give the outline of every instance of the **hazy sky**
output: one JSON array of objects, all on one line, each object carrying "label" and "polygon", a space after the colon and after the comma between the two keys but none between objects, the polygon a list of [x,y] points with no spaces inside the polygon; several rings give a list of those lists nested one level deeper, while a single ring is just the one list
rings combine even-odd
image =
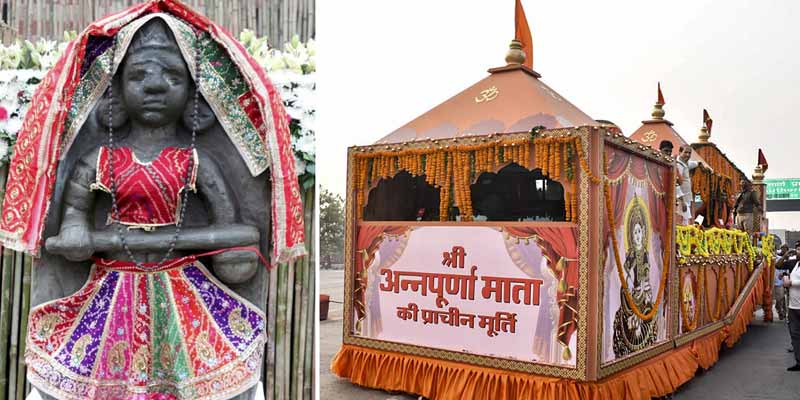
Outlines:
[{"label": "hazy sky", "polygon": [[[714,120],[712,139],[748,176],[755,166],[758,146],[763,149],[770,165],[767,178],[800,177],[796,162],[800,140],[795,132],[800,76],[800,1],[701,0],[661,2],[623,1],[543,1],[523,0],[534,41],[534,67],[543,81],[590,116],[615,122],[629,135],[649,116],[656,97],[656,82],[660,80],[666,101],[666,117],[687,141],[695,142],[705,107]],[[486,76],[488,68],[505,65],[504,56],[514,32],[514,0],[404,0],[318,1],[317,5],[318,71],[318,174],[320,185],[343,195],[346,175],[346,147],[370,144]],[[773,212],[770,217],[772,227],[800,229],[800,215]]]}]

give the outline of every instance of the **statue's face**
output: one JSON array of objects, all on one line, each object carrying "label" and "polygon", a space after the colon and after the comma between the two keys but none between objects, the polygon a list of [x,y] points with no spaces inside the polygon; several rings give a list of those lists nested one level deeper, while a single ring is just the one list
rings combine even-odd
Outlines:
[{"label": "statue's face", "polygon": [[633,234],[634,244],[637,250],[641,250],[643,245],[644,233],[643,227],[639,224],[638,223],[634,225],[633,230]]},{"label": "statue's face", "polygon": [[191,80],[187,67],[178,51],[161,48],[143,48],[128,55],[123,65],[122,76],[122,97],[130,118],[144,125],[152,127],[160,127],[176,121],[182,116],[191,86]]}]

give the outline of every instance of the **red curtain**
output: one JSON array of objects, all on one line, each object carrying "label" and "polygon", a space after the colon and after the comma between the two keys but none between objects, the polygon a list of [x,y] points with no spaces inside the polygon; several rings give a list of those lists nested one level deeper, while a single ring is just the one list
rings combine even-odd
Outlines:
[{"label": "red curtain", "polygon": [[[662,250],[663,252],[664,240],[665,236],[672,233],[667,231],[670,225],[667,220],[667,213],[666,211],[667,201],[673,201],[668,197],[669,192],[668,187],[669,175],[668,170],[664,167],[651,162],[648,162],[642,159],[642,163],[645,164],[645,170],[648,172],[646,177],[653,187],[647,191],[647,200],[653,229],[660,233]],[[656,194],[656,191],[664,194],[660,196]]]},{"label": "red curtain", "polygon": [[365,317],[365,307],[364,300],[366,283],[363,277],[363,271],[373,262],[375,253],[379,248],[383,238],[384,233],[392,235],[400,235],[406,232],[410,228],[407,226],[389,226],[367,225],[360,225],[358,231],[356,243],[356,249],[354,271],[354,308],[359,319]]},{"label": "red curtain", "polygon": [[[510,235],[518,237],[528,237],[536,235],[540,238],[537,242],[548,261],[548,267],[553,271],[555,275],[565,282],[566,290],[557,290],[557,301],[559,305],[558,340],[564,344],[568,344],[571,336],[577,328],[579,275],[578,260],[577,228],[551,227],[506,227],[505,229]],[[563,264],[563,271],[558,271],[556,267],[562,257],[566,259]]]},{"label": "red curtain", "polygon": [[[626,152],[617,150],[610,146],[605,147],[605,154],[608,165],[607,176],[612,181],[620,178],[627,171],[632,155]],[[612,217],[616,226],[619,226],[619,221],[621,221],[625,208],[625,199],[629,183],[627,179],[623,178],[619,182],[609,185],[612,209]],[[607,219],[603,215],[604,231],[604,249],[608,248],[609,243],[611,240],[611,228],[607,223]]]},{"label": "red curtain", "polygon": [[[661,247],[663,252],[663,239],[668,232],[669,224],[666,220],[666,201],[671,201],[667,197],[669,185],[669,172],[667,168],[639,157],[634,156],[626,151],[606,146],[606,158],[608,162],[608,177],[611,181],[618,179],[629,170],[631,175],[637,180],[649,182],[650,187],[645,198],[649,207],[650,219],[654,228],[662,239]],[[618,227],[623,223],[622,219],[626,204],[625,202],[629,183],[627,178],[623,177],[620,181],[609,186],[612,199],[614,225]],[[610,241],[610,227],[606,223],[605,249]],[[660,197],[656,192],[663,193]]]}]

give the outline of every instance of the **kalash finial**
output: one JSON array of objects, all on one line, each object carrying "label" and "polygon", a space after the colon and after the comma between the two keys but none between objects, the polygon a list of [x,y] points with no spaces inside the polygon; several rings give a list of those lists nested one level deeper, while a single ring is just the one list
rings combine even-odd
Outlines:
[{"label": "kalash finial", "polygon": [[713,121],[710,117],[706,109],[703,109],[703,125],[700,130],[698,137],[699,143],[708,143],[711,135],[711,130]]},{"label": "kalash finial", "polygon": [[526,59],[526,55],[522,48],[522,43],[514,38],[509,46],[509,50],[505,58],[508,65],[520,65],[525,63]]},{"label": "kalash finial", "polygon": [[654,120],[660,120],[664,119],[665,113],[663,107],[665,103],[662,92],[660,86],[660,82],[658,82],[657,102],[655,103],[653,111],[651,115]]},{"label": "kalash finial", "polygon": [[765,176],[764,171],[765,173],[765,171],[762,165],[757,165],[755,168],[754,173],[752,176],[754,185],[755,184],[762,184]]}]

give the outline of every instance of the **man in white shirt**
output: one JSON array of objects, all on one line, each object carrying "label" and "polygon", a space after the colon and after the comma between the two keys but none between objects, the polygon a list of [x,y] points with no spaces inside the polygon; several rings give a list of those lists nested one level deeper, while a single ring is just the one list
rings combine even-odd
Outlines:
[{"label": "man in white shirt", "polygon": [[676,213],[679,217],[679,224],[684,225],[689,224],[692,217],[692,203],[693,197],[691,177],[691,171],[698,167],[704,167],[701,162],[690,160],[692,152],[692,147],[688,145],[682,145],[679,149],[679,153],[676,165],[678,179],[676,188],[677,208]]},{"label": "man in white shirt", "polygon": [[800,261],[795,261],[791,268],[789,276],[784,276],[783,281],[783,286],[789,288],[789,299],[788,310],[789,326],[792,345],[796,362],[794,366],[788,368],[787,371],[800,371]]}]

